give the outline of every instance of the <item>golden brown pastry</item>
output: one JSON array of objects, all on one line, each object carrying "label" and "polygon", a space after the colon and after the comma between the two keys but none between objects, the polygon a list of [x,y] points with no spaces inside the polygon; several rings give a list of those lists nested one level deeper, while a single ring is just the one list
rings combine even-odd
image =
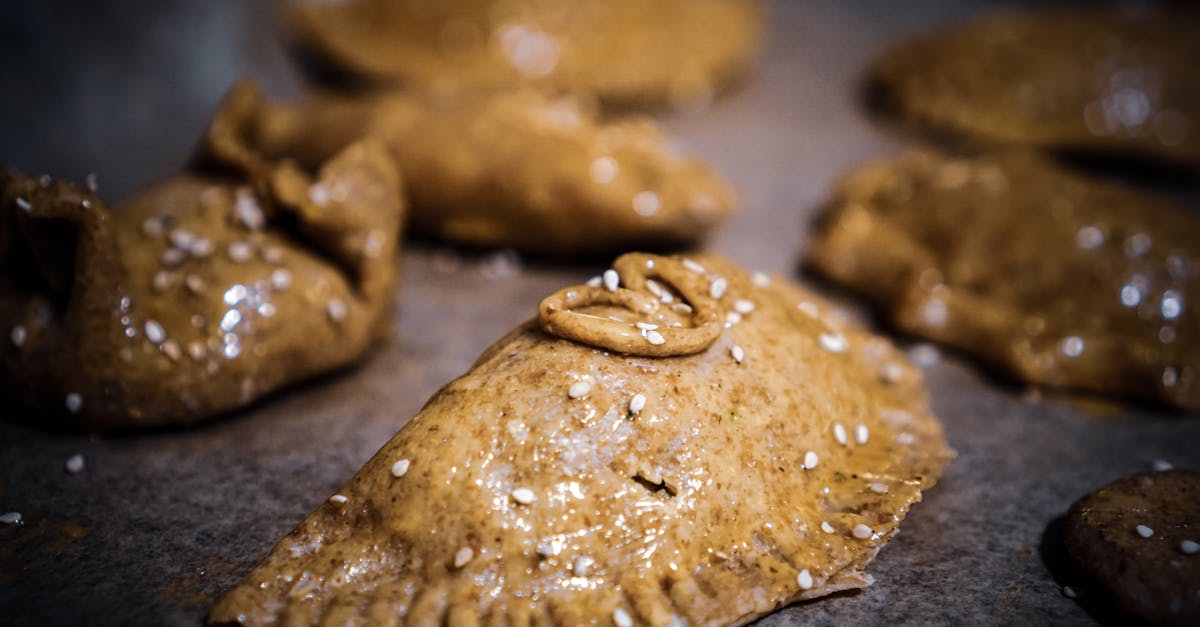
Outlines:
[{"label": "golden brown pastry", "polygon": [[928,33],[886,51],[869,71],[884,107],[910,126],[984,142],[997,142],[1101,154],[1150,156],[1169,161],[1200,165],[1200,35],[1200,14],[1193,10],[1169,11],[1157,6],[1132,9],[1060,8],[1001,12]]},{"label": "golden brown pastry", "polygon": [[888,342],[840,321],[818,298],[781,280],[749,274],[717,256],[676,257],[630,254],[620,257],[599,284],[565,288],[542,303],[538,320],[522,325],[484,352],[470,372],[443,388],[362,469],[275,547],[261,565],[214,606],[212,623],[285,624],[560,624],[740,624],[793,601],[870,584],[865,566],[896,532],[900,521],[950,457],[940,425],[927,408],[922,378]]},{"label": "golden brown pastry", "polygon": [[510,247],[541,255],[571,257],[643,246],[659,250],[695,241],[728,218],[734,193],[706,164],[674,156],[655,127],[643,118],[603,123],[575,100],[524,92],[442,98],[398,92],[359,98],[317,95],[297,105],[262,103],[252,85],[242,84],[238,95],[249,112],[242,131],[248,141],[271,156],[292,157],[311,165],[328,158],[348,142],[368,134],[387,144],[410,189],[414,230],[439,238],[480,247]]},{"label": "golden brown pastry", "polygon": [[491,87],[527,84],[555,91],[595,94],[616,102],[705,100],[745,70],[757,52],[762,26],[762,8],[759,0],[573,0],[459,0],[451,3],[434,0],[354,0],[339,2],[286,1],[284,15],[295,44],[310,62],[371,82],[428,87]]},{"label": "golden brown pastry", "polygon": [[[31,406],[94,428],[128,428],[192,422],[247,404],[284,385],[344,366],[360,356],[387,331],[395,270],[394,252],[402,213],[400,182],[386,149],[372,140],[353,144],[322,165],[313,178],[289,163],[270,164],[215,131],[205,147],[210,164],[225,169],[186,172],[153,186],[111,211],[96,195],[70,183],[31,178],[13,170],[0,170],[0,317],[5,336],[0,358],[3,391]],[[239,114],[230,100],[213,123],[218,131]]]},{"label": "golden brown pastry", "polygon": [[1064,543],[1072,562],[1122,610],[1155,625],[1196,625],[1200,618],[1200,472],[1172,469],[1165,472],[1136,474],[1119,480],[1084,497],[1071,506],[1064,525]]},{"label": "golden brown pastry", "polygon": [[1152,400],[1187,408],[1200,408],[1200,281],[1197,261],[1200,218],[1183,207],[1121,185],[1084,178],[1032,154],[1009,153],[962,159],[926,152],[912,152],[897,158],[865,165],[846,177],[837,189],[808,261],[817,271],[864,294],[880,305],[900,330],[966,350],[1003,372],[1029,382]]}]

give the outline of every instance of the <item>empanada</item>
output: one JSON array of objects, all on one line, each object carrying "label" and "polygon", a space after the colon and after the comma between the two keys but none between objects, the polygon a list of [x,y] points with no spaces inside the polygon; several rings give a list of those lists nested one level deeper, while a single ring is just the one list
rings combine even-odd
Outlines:
[{"label": "empanada", "polygon": [[964,137],[977,142],[1003,143],[1112,156],[1150,156],[1170,162],[1200,166],[1200,19],[1194,10],[1171,11],[1153,6],[1136,8],[1039,9],[1002,12],[928,33],[885,51],[870,70],[870,80],[884,110],[917,128]]},{"label": "empanada", "polygon": [[438,88],[452,87],[489,88],[526,84],[557,91],[591,94],[619,102],[683,102],[707,99],[746,69],[757,52],[762,28],[762,8],[759,0],[526,0],[510,1],[488,0],[355,0],[332,3],[294,0],[285,3],[284,18],[303,57],[320,68],[375,83]]},{"label": "empanada", "polygon": [[868,164],[847,176],[837,189],[808,261],[817,271],[864,294],[877,303],[900,330],[966,350],[1001,371],[1028,382],[1152,400],[1187,408],[1200,408],[1200,281],[1197,261],[1200,218],[1186,208],[1123,185],[1079,176],[1036,154],[1009,153],[961,159],[929,152],[912,152],[895,159]]},{"label": "empanada", "polygon": [[887,341],[841,321],[820,299],[781,280],[750,274],[714,255],[680,258],[627,253],[599,283],[566,288],[542,302],[538,320],[526,323],[486,350],[469,372],[444,388],[353,477],[272,550],[266,560],[212,609],[211,622],[314,624],[558,624],[740,624],[793,601],[870,584],[865,566],[896,532],[909,507],[935,482],[950,456],[940,424],[927,408],[922,376]]},{"label": "empanada", "polygon": [[7,394],[50,415],[58,414],[93,428],[127,428],[191,422],[247,404],[284,385],[344,366],[359,357],[387,331],[395,271],[394,253],[403,211],[400,182],[386,149],[374,141],[355,142],[323,165],[312,179],[292,164],[264,162],[225,128],[240,116],[236,98],[225,103],[205,145],[207,168],[170,177],[110,211],[96,195],[71,183],[34,179],[13,170],[0,170],[0,320],[7,338],[0,350],[0,384]]},{"label": "empanada", "polygon": [[418,232],[467,245],[486,247],[509,247],[540,255],[567,257],[613,252],[640,246],[660,250],[697,240],[729,217],[734,193],[706,164],[675,156],[655,127],[643,118],[605,123],[572,98],[551,98],[532,92],[460,95],[446,98],[400,92],[364,97],[314,96],[297,105],[261,103],[253,87],[245,83],[239,88],[245,100],[259,102],[245,128],[246,140],[271,156],[296,158],[310,165],[324,160],[351,140],[367,135],[384,140],[403,173],[411,196],[413,228]]}]

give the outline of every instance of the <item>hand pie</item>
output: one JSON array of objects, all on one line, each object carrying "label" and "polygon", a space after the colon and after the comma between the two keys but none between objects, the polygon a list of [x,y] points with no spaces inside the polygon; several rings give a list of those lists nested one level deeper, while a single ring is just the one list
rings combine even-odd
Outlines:
[{"label": "hand pie", "polygon": [[1036,155],[1013,153],[961,159],[925,152],[913,152],[895,159],[869,164],[850,174],[839,186],[808,261],[819,272],[868,296],[883,308],[900,330],[966,350],[1002,372],[1028,382],[1152,400],[1185,408],[1200,409],[1200,307],[1196,233],[1200,233],[1200,219],[1185,208],[1133,188],[1078,176]]},{"label": "hand pie", "polygon": [[463,244],[484,247],[513,247],[525,252],[554,257],[575,257],[645,246],[660,249],[693,242],[727,219],[734,197],[728,186],[703,163],[674,156],[655,127],[643,119],[603,123],[571,98],[551,98],[532,92],[463,95],[445,98],[398,92],[352,99],[317,95],[298,105],[267,105],[257,100],[257,92],[248,84],[239,87],[244,99],[259,102],[245,127],[246,141],[272,156],[295,158],[310,165],[325,160],[351,140],[368,135],[385,141],[404,176],[411,196],[413,228],[418,232]]},{"label": "hand pie", "polygon": [[395,270],[394,250],[402,212],[400,182],[385,148],[371,141],[352,144],[321,167],[313,179],[289,163],[269,164],[219,131],[237,117],[235,100],[225,103],[206,148],[212,170],[186,172],[157,184],[110,211],[97,196],[70,183],[34,179],[13,170],[0,170],[0,320],[7,338],[0,352],[3,391],[48,414],[58,414],[93,428],[130,428],[192,422],[248,404],[281,386],[344,366],[361,356],[387,330]]},{"label": "hand pie", "polygon": [[285,4],[284,16],[302,56],[320,68],[374,83],[436,88],[462,86],[487,88],[526,84],[558,92],[593,94],[621,103],[703,101],[743,72],[756,54],[762,30],[762,8],[759,0],[553,0],[506,2],[495,0],[440,2],[436,0],[354,0],[334,3],[291,0]]},{"label": "hand pie", "polygon": [[883,107],[909,125],[980,142],[1003,143],[1113,156],[1150,156],[1168,162],[1200,166],[1200,76],[1195,69],[1200,60],[1200,16],[1191,10],[1171,11],[1151,5],[1137,9],[1063,9],[1008,11],[939,30],[905,42],[879,57],[869,74]]},{"label": "hand pie", "polygon": [[888,342],[842,322],[815,297],[780,280],[747,273],[717,256],[685,258],[630,254],[620,257],[599,285],[564,288],[541,303],[538,320],[522,325],[484,352],[470,372],[443,388],[362,469],[276,546],[259,566],[211,610],[210,621],[261,624],[571,624],[741,624],[788,603],[871,583],[863,568],[892,537],[907,510],[936,479],[950,456],[941,427],[927,408],[922,378]]}]

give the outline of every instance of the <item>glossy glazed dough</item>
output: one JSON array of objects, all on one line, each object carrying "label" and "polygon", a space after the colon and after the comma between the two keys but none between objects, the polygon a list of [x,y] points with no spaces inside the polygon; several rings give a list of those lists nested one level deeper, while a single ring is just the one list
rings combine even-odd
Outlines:
[{"label": "glossy glazed dough", "polygon": [[757,52],[762,26],[762,4],[757,0],[544,0],[533,1],[463,0],[448,3],[435,0],[355,0],[335,3],[294,0],[285,3],[284,15],[297,47],[309,61],[371,82],[426,87],[495,87],[528,84],[555,91],[594,94],[619,102],[682,102],[706,99],[745,70]]},{"label": "glossy glazed dough", "polygon": [[211,169],[182,173],[148,189],[110,211],[96,195],[70,183],[31,178],[13,170],[0,170],[0,320],[5,336],[0,358],[4,392],[50,415],[59,415],[94,428],[129,428],[193,422],[247,404],[284,385],[349,364],[386,333],[395,271],[394,253],[402,212],[400,183],[386,149],[372,141],[353,144],[322,166],[313,179],[290,164],[269,164],[222,135],[220,129],[239,115],[235,98],[222,106],[205,147]]},{"label": "glossy glazed dough", "polygon": [[1006,11],[935,31],[900,44],[879,57],[869,73],[886,109],[917,128],[961,136],[969,139],[1113,155],[1151,156],[1168,161],[1200,166],[1200,72],[1200,14],[1190,9],[1172,12],[1157,6],[1127,10],[1065,9]]},{"label": "glossy glazed dough", "polygon": [[[674,155],[655,127],[644,118],[604,123],[572,98],[551,98],[527,91],[440,98],[399,92],[359,98],[317,95],[297,105],[258,103],[254,122],[245,125],[246,140],[272,156],[293,157],[310,164],[321,162],[351,140],[367,135],[381,139],[390,149],[410,189],[413,227],[416,231],[463,244],[486,247],[511,247],[535,254],[568,257],[623,250],[643,246],[659,250],[697,240],[724,221],[731,211],[733,192],[706,164]],[[258,98],[250,85],[239,86],[247,100]]]},{"label": "glossy glazed dough", "polygon": [[[532,320],[487,349],[468,373],[445,387],[356,474],[272,550],[266,559],[211,610],[210,622],[340,624],[361,619],[376,625],[564,624],[741,624],[792,601],[870,584],[864,567],[894,534],[908,509],[935,480],[950,457],[940,425],[927,408],[922,378],[888,342],[841,321],[825,304],[796,286],[747,273],[716,256],[670,257],[629,254],[614,264],[621,280],[637,289],[575,286],[548,298],[539,313],[547,328],[574,327],[581,336],[619,342],[626,333],[639,338],[624,355],[548,334]],[[699,311],[715,309],[730,323],[699,348],[685,332],[711,324]],[[639,355],[653,346],[668,346],[668,358]],[[689,310],[679,304],[684,294],[693,295]]]},{"label": "glossy glazed dough", "polygon": [[925,152],[912,152],[895,159],[868,164],[848,175],[838,187],[808,261],[817,271],[870,297],[904,331],[966,350],[993,366],[1023,381],[1153,400],[1186,408],[1200,408],[1200,282],[1196,233],[1200,233],[1200,219],[1186,208],[1117,184],[1081,177],[1035,155],[1014,153],[961,159]]}]

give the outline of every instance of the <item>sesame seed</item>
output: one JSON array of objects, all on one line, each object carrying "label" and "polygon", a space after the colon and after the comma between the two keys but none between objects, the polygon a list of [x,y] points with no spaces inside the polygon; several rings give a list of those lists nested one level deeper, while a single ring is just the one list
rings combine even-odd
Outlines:
[{"label": "sesame seed", "polygon": [[592,287],[599,287],[603,284],[601,276],[594,276],[587,280],[585,284]]},{"label": "sesame seed", "polygon": [[0,523],[11,525],[19,525],[23,524],[23,516],[18,512],[8,512],[0,515]]},{"label": "sesame seed", "polygon": [[27,338],[27,332],[24,326],[20,325],[14,325],[10,332],[10,339],[13,345],[18,348],[23,347]]},{"label": "sesame seed", "polygon": [[329,189],[323,184],[318,183],[313,185],[309,188],[309,197],[310,201],[319,206],[325,205],[331,200],[332,195]]},{"label": "sesame seed", "polygon": [[392,475],[396,478],[403,477],[408,472],[410,465],[410,460],[406,459],[402,459],[397,461],[392,465],[391,470]]},{"label": "sesame seed", "polygon": [[344,495],[340,494],[335,494],[329,497],[329,501],[338,504],[344,504],[348,502],[348,498]]},{"label": "sesame seed", "polygon": [[15,202],[18,207],[23,211],[27,213],[31,211],[32,207],[29,201],[21,197],[17,197]]},{"label": "sesame seed", "polygon": [[754,272],[752,275],[752,283],[758,287],[765,288],[771,284],[771,278],[766,274],[762,272]]},{"label": "sesame seed", "polygon": [[172,361],[178,361],[182,354],[182,352],[178,344],[173,340],[165,340],[160,346],[161,352]]},{"label": "sesame seed", "polygon": [[797,576],[797,582],[802,590],[806,590],[811,589],[814,583],[811,573],[808,569],[802,569]]},{"label": "sesame seed", "polygon": [[724,277],[718,276],[711,280],[709,293],[712,298],[719,299],[723,297],[728,287],[728,282]]},{"label": "sesame seed", "polygon": [[819,457],[815,451],[810,450],[805,453],[803,461],[803,469],[808,470],[815,468],[819,462]]},{"label": "sesame seed", "polygon": [[618,608],[613,611],[613,615],[612,617],[614,622],[617,627],[632,627],[633,621],[627,612],[622,608]]},{"label": "sesame seed", "polygon": [[903,379],[904,373],[904,369],[900,364],[893,362],[885,363],[880,369],[879,374],[880,379],[887,383],[897,383]]},{"label": "sesame seed", "polygon": [[346,317],[348,313],[348,307],[345,302],[339,299],[331,299],[327,305],[327,313],[331,321],[338,323],[342,322]]},{"label": "sesame seed", "polygon": [[696,262],[688,258],[681,260],[684,267],[693,272],[699,274],[706,274],[705,268]]},{"label": "sesame seed", "polygon": [[283,262],[283,251],[278,247],[273,246],[263,249],[261,252],[263,260],[269,263],[278,265]]},{"label": "sesame seed", "polygon": [[265,218],[261,209],[252,192],[247,189],[240,189],[237,193],[234,210],[237,220],[245,227],[250,230],[259,230],[265,225]]},{"label": "sesame seed", "polygon": [[153,216],[146,219],[142,224],[141,230],[144,235],[148,237],[155,238],[161,235],[163,231],[163,223],[161,217]]},{"label": "sesame seed", "polygon": [[640,393],[633,396],[629,404],[629,412],[632,414],[637,414],[644,408],[647,400],[643,394]]},{"label": "sesame seed", "polygon": [[75,414],[81,410],[83,405],[83,401],[80,394],[72,392],[67,394],[65,398],[65,406],[70,413]]},{"label": "sesame seed", "polygon": [[1063,586],[1061,591],[1064,596],[1071,599],[1075,599],[1079,597],[1077,593],[1071,586]]},{"label": "sesame seed", "polygon": [[185,229],[174,229],[169,235],[169,240],[173,246],[182,250],[188,250],[194,242],[196,238],[195,234]]},{"label": "sesame seed", "polygon": [[568,397],[574,399],[586,396],[591,391],[591,382],[584,380],[578,381],[571,384],[568,391]]},{"label": "sesame seed", "polygon": [[730,350],[730,353],[735,362],[739,364],[744,360],[745,356],[745,352],[743,348],[739,345],[733,345]]},{"label": "sesame seed", "polygon": [[852,535],[856,538],[861,540],[869,538],[873,533],[872,529],[866,525],[860,523],[855,526],[852,531]]},{"label": "sesame seed", "polygon": [[602,275],[602,280],[605,288],[610,291],[615,291],[618,287],[620,282],[620,278],[617,272],[612,269],[606,269]]},{"label": "sesame seed", "polygon": [[742,321],[742,316],[735,311],[731,311],[726,313],[725,324],[724,323],[725,328],[730,328],[735,325]]},{"label": "sesame seed", "polygon": [[1085,345],[1083,340],[1077,336],[1068,336],[1062,340],[1060,348],[1061,352],[1066,356],[1072,358],[1078,357],[1083,353]]},{"label": "sesame seed", "polygon": [[813,318],[818,318],[820,314],[819,308],[815,303],[808,301],[803,301],[797,304],[797,309],[803,312],[807,315]]},{"label": "sesame seed", "polygon": [[213,253],[216,247],[210,239],[201,237],[196,239],[189,248],[191,255],[197,258],[203,258],[207,257]]},{"label": "sesame seed", "polygon": [[85,180],[85,184],[88,190],[93,193],[95,193],[99,190],[98,178],[97,174],[93,172],[86,175]]},{"label": "sesame seed", "polygon": [[1154,533],[1153,529],[1148,526],[1140,524],[1135,527],[1137,534],[1144,538],[1150,538]]},{"label": "sesame seed", "polygon": [[909,349],[908,356],[911,361],[920,367],[927,368],[932,366],[939,362],[940,358],[940,352],[937,347],[927,343],[919,343]]},{"label": "sesame seed", "polygon": [[823,521],[820,527],[822,531],[826,533],[831,534],[835,532],[835,528],[826,521]]},{"label": "sesame seed", "polygon": [[642,217],[649,217],[658,213],[660,206],[660,200],[657,194],[651,191],[646,190],[638,193],[633,197],[632,206],[635,212]]},{"label": "sesame seed", "polygon": [[659,328],[659,325],[652,323],[639,321],[634,324],[638,329],[647,331],[651,330],[655,330]]},{"label": "sesame seed", "polygon": [[692,307],[686,303],[681,302],[672,304],[672,310],[678,313],[687,315],[693,313],[694,311]]},{"label": "sesame seed", "polygon": [[160,259],[162,265],[170,267],[176,266],[180,264],[185,260],[187,255],[185,251],[175,248],[168,248],[163,253]]},{"label": "sesame seed", "polygon": [[587,556],[577,556],[573,562],[573,572],[575,576],[584,577],[588,575],[590,568],[594,563],[594,559]]},{"label": "sesame seed", "polygon": [[270,280],[273,288],[278,291],[286,290],[292,284],[292,276],[289,270],[279,268],[272,272]]},{"label": "sesame seed", "polygon": [[869,486],[870,490],[876,493],[881,494],[888,494],[888,487],[882,483],[876,482]]},{"label": "sesame seed", "polygon": [[201,276],[194,274],[188,274],[185,279],[185,285],[189,291],[195,294],[201,294],[206,289],[207,285],[206,281]]},{"label": "sesame seed", "polygon": [[166,270],[161,270],[156,272],[152,279],[152,286],[155,291],[160,292],[166,291],[174,283],[175,275],[174,273]]},{"label": "sesame seed", "polygon": [[457,568],[462,568],[472,560],[474,556],[474,551],[469,547],[461,547],[456,553],[454,557],[454,566]]},{"label": "sesame seed", "polygon": [[651,258],[647,258],[645,261],[645,267],[647,271],[653,271],[656,266],[655,260]]},{"label": "sesame seed", "polygon": [[187,352],[192,359],[196,361],[202,361],[206,353],[206,349],[203,342],[197,340],[190,342],[187,346]]},{"label": "sesame seed", "polygon": [[845,427],[840,423],[834,423],[833,428],[833,433],[836,441],[840,444],[844,446],[848,443],[847,433]]},{"label": "sesame seed", "polygon": [[847,348],[847,342],[845,337],[840,334],[827,332],[821,333],[818,339],[821,346],[830,352],[835,353],[841,353]]},{"label": "sesame seed", "polygon": [[610,183],[615,179],[619,171],[619,168],[616,160],[609,156],[603,156],[593,160],[590,165],[589,170],[589,174],[591,179],[594,183],[602,185]]},{"label": "sesame seed", "polygon": [[867,426],[863,424],[858,424],[855,428],[855,439],[858,444],[863,445],[867,444],[869,437],[869,431]]},{"label": "sesame seed", "polygon": [[92,207],[91,200],[89,199],[83,199],[81,202],[81,206],[85,209],[89,209]]},{"label": "sesame seed", "polygon": [[738,314],[746,315],[752,312],[756,309],[756,305],[752,301],[745,299],[737,299],[733,305],[734,309]]},{"label": "sesame seed", "polygon": [[253,247],[247,242],[238,241],[228,245],[227,250],[227,254],[231,260],[238,263],[242,263],[250,260],[253,255]]},{"label": "sesame seed", "polygon": [[1152,463],[1152,467],[1154,471],[1159,472],[1167,471],[1173,469],[1173,465],[1169,462],[1164,460],[1154,460]]},{"label": "sesame seed", "polygon": [[536,500],[536,496],[532,490],[527,488],[519,488],[512,491],[511,496],[513,500],[520,504],[527,505],[534,503]]},{"label": "sesame seed", "polygon": [[650,330],[643,333],[648,342],[653,345],[660,345],[665,343],[665,339],[660,332],[654,330]]},{"label": "sesame seed", "polygon": [[1179,550],[1185,554],[1191,555],[1200,552],[1200,544],[1191,540],[1182,540],[1179,545]]},{"label": "sesame seed", "polygon": [[67,459],[65,466],[66,471],[72,474],[76,474],[84,470],[85,466],[85,461],[82,454],[75,454]]}]

